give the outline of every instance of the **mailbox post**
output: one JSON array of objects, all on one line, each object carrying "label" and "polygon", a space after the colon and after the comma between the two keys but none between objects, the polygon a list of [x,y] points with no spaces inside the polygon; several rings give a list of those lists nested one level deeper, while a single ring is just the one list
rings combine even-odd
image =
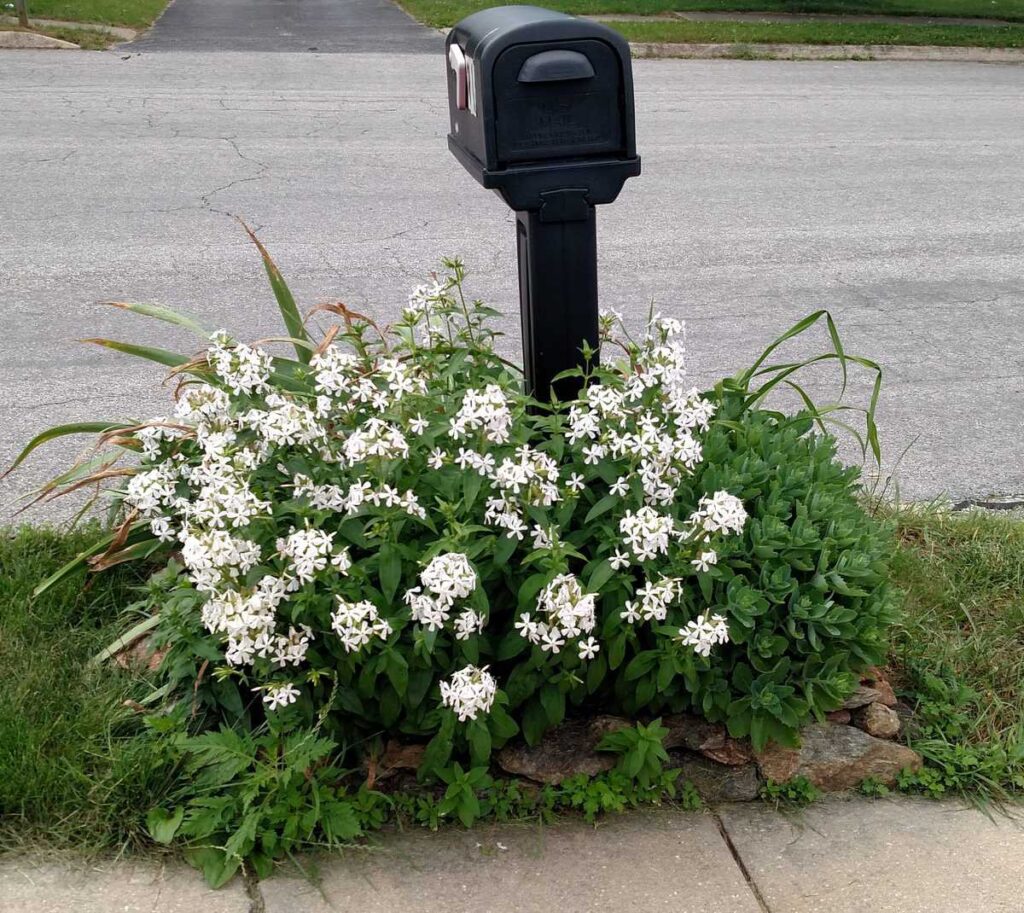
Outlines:
[{"label": "mailbox post", "polygon": [[495,190],[517,214],[517,241],[524,362],[528,392],[541,401],[572,398],[579,389],[578,381],[552,381],[558,373],[581,363],[584,343],[596,352],[598,341],[598,305],[595,206],[614,202],[626,179],[640,173],[640,158],[636,155],[631,64],[628,44],[620,35],[600,24],[534,7],[509,6],[488,9],[467,17],[455,26],[446,40],[451,130],[447,142],[452,153],[483,187]]}]

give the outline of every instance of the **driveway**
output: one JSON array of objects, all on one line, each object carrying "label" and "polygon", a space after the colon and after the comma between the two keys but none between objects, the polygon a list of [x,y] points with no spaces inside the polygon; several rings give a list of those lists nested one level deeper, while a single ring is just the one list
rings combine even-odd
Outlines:
[{"label": "driveway", "polygon": [[208,51],[356,53],[385,52],[440,52],[444,42],[437,31],[423,27],[389,0],[173,0],[151,31],[125,48],[131,51]]},{"label": "driveway", "polygon": [[[430,54],[208,53],[32,53],[0,55],[0,146],[6,181],[0,204],[0,281],[4,310],[0,347],[0,463],[49,422],[163,414],[171,397],[158,368],[74,342],[94,334],[188,348],[195,342],[160,324],[97,305],[108,299],[160,301],[255,339],[278,331],[274,304],[251,246],[232,217],[240,215],[257,228],[305,306],[338,298],[385,321],[398,315],[409,290],[444,255],[462,254],[472,271],[470,290],[505,310],[506,352],[518,352],[514,219],[498,198],[477,186],[448,153],[443,53]],[[601,299],[639,322],[650,305],[689,319],[691,363],[698,383],[735,370],[799,317],[821,306],[833,310],[849,349],[875,357],[887,370],[879,417],[889,466],[899,462],[901,494],[911,498],[1024,493],[1024,221],[1019,190],[1024,184],[1024,68],[996,65],[726,61],[637,61],[637,141],[645,169],[599,217]],[[0,503],[37,482],[69,452],[58,446],[0,485]],[[869,388],[858,378],[848,396],[861,403]]]}]

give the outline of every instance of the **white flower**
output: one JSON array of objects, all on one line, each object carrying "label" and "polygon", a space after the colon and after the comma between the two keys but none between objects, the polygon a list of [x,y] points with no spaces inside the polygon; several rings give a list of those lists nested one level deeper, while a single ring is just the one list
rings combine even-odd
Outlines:
[{"label": "white flower", "polygon": [[450,605],[455,599],[468,597],[477,587],[477,575],[465,554],[459,553],[446,553],[434,557],[419,576],[425,588]]},{"label": "white flower", "polygon": [[718,557],[716,551],[703,551],[696,558],[691,561],[692,566],[699,572],[708,572],[711,566],[717,564]]},{"label": "white flower", "polygon": [[330,560],[331,565],[342,575],[347,575],[352,565],[352,561],[347,547],[334,555]]},{"label": "white flower", "polygon": [[395,426],[376,418],[371,418],[350,434],[343,446],[344,455],[351,464],[361,463],[371,458],[390,459],[406,459],[409,454],[409,446],[402,432]]},{"label": "white flower", "polygon": [[409,427],[411,432],[415,434],[420,435],[424,433],[428,426],[428,422],[418,413],[417,416],[409,421]]},{"label": "white flower", "polygon": [[585,594],[578,580],[573,574],[562,574],[555,577],[538,595],[537,611],[543,620],[534,622],[528,612],[523,614],[514,626],[525,639],[547,651],[558,654],[568,639],[591,633],[596,626],[596,594]]},{"label": "white flower", "polygon": [[482,631],[486,620],[482,614],[478,613],[471,609],[466,609],[456,618],[454,624],[455,636],[457,640],[468,640],[472,634],[477,633]]},{"label": "white flower", "polygon": [[587,465],[597,465],[607,454],[607,450],[605,446],[601,444],[592,444],[594,445],[584,446],[582,450],[584,457],[584,463]]},{"label": "white flower", "polygon": [[315,373],[315,387],[320,394],[339,394],[346,390],[361,370],[360,361],[355,355],[343,351],[335,345],[331,344],[323,352],[315,354],[310,361],[310,366]]},{"label": "white flower", "polygon": [[614,554],[609,559],[609,563],[614,570],[619,570],[630,565],[630,561],[629,556],[619,550],[615,550]]},{"label": "white flower", "polygon": [[327,533],[317,529],[297,529],[293,527],[287,537],[277,539],[276,546],[279,554],[283,557],[290,559],[290,570],[296,577],[296,586],[312,581],[318,572],[324,570],[335,557],[333,553],[333,533]]},{"label": "white flower", "polygon": [[578,644],[579,658],[584,661],[588,661],[594,659],[600,649],[598,642],[591,636],[585,641],[580,641]]},{"label": "white flower", "polygon": [[692,646],[697,654],[704,657],[709,656],[713,645],[729,643],[729,634],[726,619],[720,614],[713,615],[709,618],[701,613],[695,620],[691,620],[685,627],[679,630],[679,636],[683,645]]},{"label": "white flower", "polygon": [[441,681],[440,686],[443,705],[453,710],[456,714],[460,722],[476,719],[479,713],[488,713],[494,701],[497,689],[497,683],[493,676],[487,671],[487,667],[480,668],[470,665],[453,674],[448,682]]},{"label": "white flower", "polygon": [[467,437],[473,432],[479,430],[483,431],[485,439],[493,443],[504,443],[508,441],[512,418],[504,392],[497,384],[489,384],[484,390],[470,389],[464,394],[460,409],[451,423],[449,432],[452,438],[459,440]]},{"label": "white flower", "polygon": [[702,497],[696,510],[689,519],[690,524],[696,529],[708,534],[719,532],[738,534],[743,530],[748,516],[741,500],[724,491],[718,491],[711,498]]},{"label": "white flower", "polygon": [[583,490],[585,486],[585,483],[583,475],[576,473],[572,473],[569,477],[566,484],[569,489],[574,492],[578,492]]},{"label": "white flower", "polygon": [[427,461],[428,467],[435,470],[439,470],[443,468],[447,461],[446,454],[439,448],[434,448],[429,456]]},{"label": "white flower", "polygon": [[649,506],[643,506],[635,512],[628,511],[620,521],[619,530],[623,535],[625,544],[629,546],[642,562],[668,552],[669,539],[673,532],[674,526],[672,518],[660,514]]},{"label": "white flower", "polygon": [[622,497],[628,493],[629,489],[629,483],[625,476],[618,479],[610,488],[610,493],[617,496]]},{"label": "white flower", "polygon": [[390,623],[380,617],[378,609],[369,601],[349,602],[342,597],[337,596],[337,607],[331,616],[333,629],[338,635],[346,652],[357,652],[374,638],[385,640],[393,632]]},{"label": "white flower", "polygon": [[301,691],[291,682],[268,686],[264,689],[256,688],[252,690],[258,691],[264,690],[263,700],[269,710],[273,710],[294,703],[299,695]]},{"label": "white flower", "polygon": [[225,331],[220,330],[213,334],[211,338],[212,343],[207,353],[207,361],[217,375],[232,391],[235,395],[248,395],[270,391],[268,381],[272,365],[271,357],[264,351],[241,344],[233,343]]}]

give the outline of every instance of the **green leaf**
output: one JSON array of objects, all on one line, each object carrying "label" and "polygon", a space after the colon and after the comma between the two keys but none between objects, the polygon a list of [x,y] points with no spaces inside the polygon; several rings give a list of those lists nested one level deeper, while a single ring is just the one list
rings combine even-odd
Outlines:
[{"label": "green leaf", "polygon": [[630,662],[625,669],[624,676],[626,681],[631,681],[641,677],[654,668],[658,661],[659,655],[656,651],[648,650],[637,654]]},{"label": "green leaf", "polygon": [[[84,569],[89,558],[105,551],[117,535],[116,531],[104,537],[92,546],[81,553],[39,584],[33,591],[33,597],[37,598],[49,589],[72,574]],[[130,543],[141,536],[145,538],[151,538],[148,521],[140,520],[133,524],[126,543]]]},{"label": "green leaf", "polygon": [[381,546],[379,557],[379,566],[378,573],[381,589],[385,599],[389,603],[393,602],[401,581],[402,566],[400,549],[394,543],[386,543]]},{"label": "green leaf", "polygon": [[467,729],[467,733],[471,755],[472,767],[485,766],[489,763],[492,743],[491,735],[485,722],[481,719],[475,719]]},{"label": "green leaf", "polygon": [[469,471],[464,475],[463,484],[463,501],[464,507],[469,508],[474,504],[481,487],[483,479],[477,472]]},{"label": "green leaf", "polygon": [[108,431],[131,428],[133,424],[122,422],[112,422],[95,421],[72,423],[55,426],[35,436],[24,448],[12,464],[0,477],[1,478],[14,471],[35,449],[51,440],[64,436],[78,434],[102,434]]},{"label": "green leaf", "polygon": [[160,305],[145,303],[107,302],[110,306],[160,320],[186,328],[203,339],[208,340],[211,333],[207,330],[193,318]]},{"label": "green leaf", "polygon": [[181,824],[184,814],[184,806],[179,806],[172,813],[158,807],[150,810],[146,817],[147,830],[154,841],[163,844],[170,844]]},{"label": "green leaf", "polygon": [[311,360],[311,344],[300,313],[293,297],[278,268],[263,245],[252,230],[243,222],[243,226],[260,253],[267,274],[288,334],[292,339],[303,341],[306,345],[294,344],[298,360],[307,365]]},{"label": "green leaf", "polygon": [[159,348],[139,345],[101,338],[89,338],[81,340],[82,342],[94,344],[136,357],[153,361],[171,367],[178,367],[190,361],[190,357]]},{"label": "green leaf", "polygon": [[548,726],[548,720],[547,713],[538,700],[532,700],[525,708],[522,718],[522,728],[524,737],[528,745],[536,745],[540,740]]},{"label": "green leaf", "polygon": [[539,696],[549,726],[555,726],[561,723],[565,714],[565,695],[559,686],[552,684],[543,686]]},{"label": "green leaf", "polygon": [[186,851],[186,857],[189,862],[201,870],[209,887],[215,889],[222,887],[234,876],[243,861],[237,857],[231,858],[222,850],[212,847],[202,847]]},{"label": "green leaf", "polygon": [[603,585],[613,576],[615,572],[608,560],[604,560],[597,565],[587,581],[587,590],[592,593],[598,593]]},{"label": "green leaf", "polygon": [[497,543],[494,547],[493,554],[493,561],[498,567],[507,564],[518,544],[516,539],[510,536],[502,536],[497,539]]},{"label": "green leaf", "polygon": [[158,612],[135,625],[90,659],[88,665],[96,666],[101,664],[136,641],[143,635],[158,625],[160,620],[160,616]]},{"label": "green leaf", "polygon": [[586,524],[610,510],[622,499],[615,495],[606,495],[595,504],[586,515],[584,522]]},{"label": "green leaf", "polygon": [[388,678],[398,695],[404,697],[408,688],[409,680],[409,670],[407,661],[401,653],[396,650],[389,650],[386,670]]}]

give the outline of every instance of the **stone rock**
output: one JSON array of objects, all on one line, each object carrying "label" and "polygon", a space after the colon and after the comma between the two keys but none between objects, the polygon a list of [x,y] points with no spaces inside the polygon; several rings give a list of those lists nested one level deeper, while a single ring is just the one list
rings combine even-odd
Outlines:
[{"label": "stone rock", "polygon": [[853,712],[853,725],[863,730],[874,737],[885,739],[893,739],[900,733],[900,718],[894,710],[877,701]]},{"label": "stone rock", "polygon": [[842,725],[851,723],[852,714],[849,710],[842,709],[825,714],[829,723]]},{"label": "stone rock", "polygon": [[698,754],[683,750],[670,752],[669,767],[682,769],[681,779],[689,780],[705,802],[710,803],[752,800],[758,796],[761,784],[756,764],[750,763],[729,765],[717,763]]},{"label": "stone rock", "polygon": [[869,687],[878,692],[879,696],[875,701],[889,707],[895,707],[897,700],[892,686],[883,672],[877,668],[871,668],[861,679],[861,684]]},{"label": "stone rock", "polygon": [[911,706],[899,700],[893,708],[900,720],[900,735],[906,733],[912,722],[914,715],[914,711]]},{"label": "stone rock", "polygon": [[823,791],[841,791],[855,787],[869,776],[889,786],[894,785],[897,775],[905,768],[920,770],[922,758],[906,746],[876,738],[855,727],[825,724],[809,726],[802,731],[800,749],[789,749],[771,745],[755,757],[762,776],[777,782],[783,782],[802,775]]},{"label": "stone rock", "polygon": [[842,709],[853,710],[871,703],[878,701],[882,696],[881,692],[872,687],[861,685],[842,703]]},{"label": "stone rock", "polygon": [[127,644],[114,654],[112,658],[115,664],[121,668],[129,670],[146,670],[151,672],[157,670],[161,664],[170,647],[155,649],[152,643],[152,635],[147,633],[141,636]]},{"label": "stone rock", "polygon": [[505,772],[544,783],[557,784],[570,777],[580,774],[594,776],[612,769],[617,761],[616,755],[608,752],[597,752],[597,746],[607,733],[633,725],[629,720],[609,716],[603,716],[590,719],[570,720],[548,731],[536,746],[531,747],[523,743],[514,743],[501,749],[496,758],[498,764]]},{"label": "stone rock", "polygon": [[387,744],[379,762],[380,771],[393,771],[401,769],[417,770],[421,765],[427,746],[423,744],[402,744],[391,738]]},{"label": "stone rock", "polygon": [[697,752],[721,764],[740,766],[748,763],[754,758],[748,742],[736,740],[729,736],[724,725],[710,722],[691,714],[676,714],[662,718],[662,725],[670,730],[662,743],[667,750],[682,748],[692,752]]}]

